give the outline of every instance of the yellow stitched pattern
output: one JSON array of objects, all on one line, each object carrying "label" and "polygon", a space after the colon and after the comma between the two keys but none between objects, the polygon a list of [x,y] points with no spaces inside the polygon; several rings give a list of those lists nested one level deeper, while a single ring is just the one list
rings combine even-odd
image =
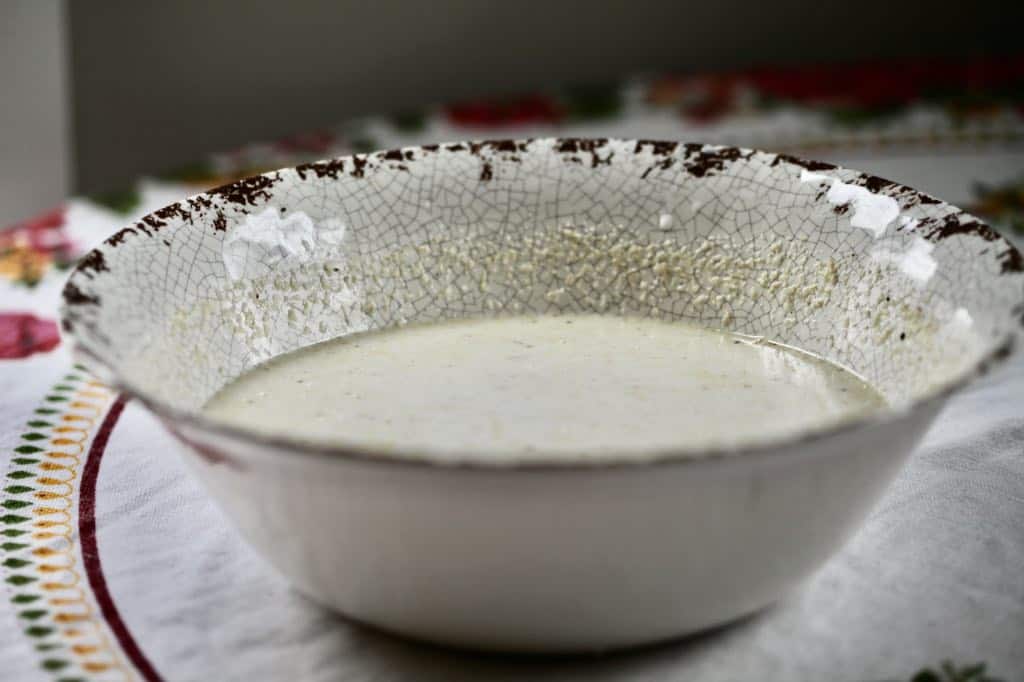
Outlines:
[{"label": "yellow stitched pattern", "polygon": [[26,442],[18,447],[7,476],[17,484],[5,487],[3,504],[9,512],[0,528],[6,537],[4,567],[12,569],[6,581],[17,588],[13,598],[25,631],[41,655],[40,665],[60,678],[74,677],[95,680],[134,679],[134,670],[123,661],[119,648],[112,644],[105,622],[93,603],[93,596],[84,581],[77,535],[77,484],[87,448],[112,401],[113,394],[101,384],[70,375],[46,397],[47,405],[35,412],[42,416],[27,423],[32,430],[21,438]]}]

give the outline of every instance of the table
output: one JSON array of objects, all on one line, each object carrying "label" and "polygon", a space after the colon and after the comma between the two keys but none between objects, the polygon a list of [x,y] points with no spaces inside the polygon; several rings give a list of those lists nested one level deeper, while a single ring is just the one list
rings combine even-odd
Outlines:
[{"label": "table", "polygon": [[1024,228],[1024,57],[956,64],[905,63],[635,79],[610,87],[577,89],[453,105],[346,122],[333,129],[235,149],[101,196],[72,198],[62,207],[0,232],[0,470],[0,564],[6,594],[0,606],[0,678],[14,680],[492,680],[911,680],[916,682],[1024,680],[1024,362],[1022,358],[953,399],[857,536],[803,587],[763,613],[722,630],[668,645],[611,656],[564,659],[523,659],[465,654],[407,642],[349,624],[300,597],[243,544],[174,455],[172,440],[143,408],[125,401],[72,364],[54,322],[63,272],[86,248],[141,215],[203,188],[257,171],[357,151],[455,139],[556,135],[667,138],[762,147],[825,159],[895,179],[972,209],[1015,236]]}]

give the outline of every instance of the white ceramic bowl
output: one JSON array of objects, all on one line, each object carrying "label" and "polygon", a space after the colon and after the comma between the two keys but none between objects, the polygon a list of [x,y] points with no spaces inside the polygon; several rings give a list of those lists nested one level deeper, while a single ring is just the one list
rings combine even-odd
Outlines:
[{"label": "white ceramic bowl", "polygon": [[[252,544],[305,594],[360,621],[420,639],[495,650],[562,651],[623,647],[678,636],[750,614],[779,598],[828,558],[854,530],[951,392],[1009,353],[1024,317],[1022,256],[992,230],[952,206],[894,183],[845,169],[762,152],[668,142],[551,139],[428,146],[325,161],[249,178],[167,207],[126,228],[88,255],[72,274],[64,292],[63,325],[81,359],[100,377],[143,403],[179,438],[193,471]],[[196,411],[224,383],[272,356],[342,334],[415,321],[522,310],[541,312],[594,311],[663,317],[769,337],[819,354],[861,373],[887,396],[893,408],[857,422],[731,451],[625,453],[597,464],[533,459],[498,465],[480,457],[411,452],[375,453],[354,445],[325,448],[296,439],[267,438],[208,422]],[[440,264],[453,245],[481,244],[482,252],[569,224],[617,234],[642,247],[632,285],[596,291],[586,278],[558,286],[553,272],[523,280],[495,275],[488,287],[464,286],[481,278],[487,257]],[[693,270],[680,281],[660,281],[651,244],[692,255]]]}]

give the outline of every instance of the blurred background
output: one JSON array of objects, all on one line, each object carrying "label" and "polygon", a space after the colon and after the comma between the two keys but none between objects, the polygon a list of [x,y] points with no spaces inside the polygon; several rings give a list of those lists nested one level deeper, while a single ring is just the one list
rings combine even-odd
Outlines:
[{"label": "blurred background", "polygon": [[[1004,182],[1024,169],[1022,2],[826,2],[719,0],[487,2],[474,0],[241,2],[187,0],[175,2],[2,0],[0,9],[0,226],[15,224],[61,204],[68,195],[90,195],[110,206],[128,209],[141,177],[202,183],[307,157],[423,140],[565,132],[672,137],[760,146],[853,163],[885,146],[890,176],[913,170],[898,159],[942,152],[956,164],[988,166],[991,182]],[[959,202],[963,183],[930,176],[923,187]],[[265,144],[233,164],[224,157],[258,141]]]}]

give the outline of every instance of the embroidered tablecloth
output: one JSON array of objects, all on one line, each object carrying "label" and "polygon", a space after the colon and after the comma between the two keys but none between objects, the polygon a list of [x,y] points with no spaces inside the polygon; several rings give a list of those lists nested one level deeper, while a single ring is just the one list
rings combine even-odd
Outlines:
[{"label": "embroidered tablecloth", "polygon": [[64,272],[82,252],[129,221],[186,195],[237,177],[317,158],[398,146],[470,138],[557,135],[663,138],[753,146],[826,159],[918,187],[984,216],[1012,237],[1024,230],[1024,57],[959,63],[906,63],[637,79],[625,83],[438,107],[346,122],[333,129],[240,148],[100,196],[73,198],[60,208],[0,231],[0,559],[4,591],[0,606],[0,679],[5,680],[552,680],[884,680],[945,681],[1024,680],[1024,359],[954,398],[859,534],[802,588],[768,611],[731,627],[674,644],[612,656],[568,659],[515,659],[458,653],[407,642],[351,625],[298,596],[245,545],[178,462],[173,441],[142,408],[119,397],[71,362],[54,322]]}]

